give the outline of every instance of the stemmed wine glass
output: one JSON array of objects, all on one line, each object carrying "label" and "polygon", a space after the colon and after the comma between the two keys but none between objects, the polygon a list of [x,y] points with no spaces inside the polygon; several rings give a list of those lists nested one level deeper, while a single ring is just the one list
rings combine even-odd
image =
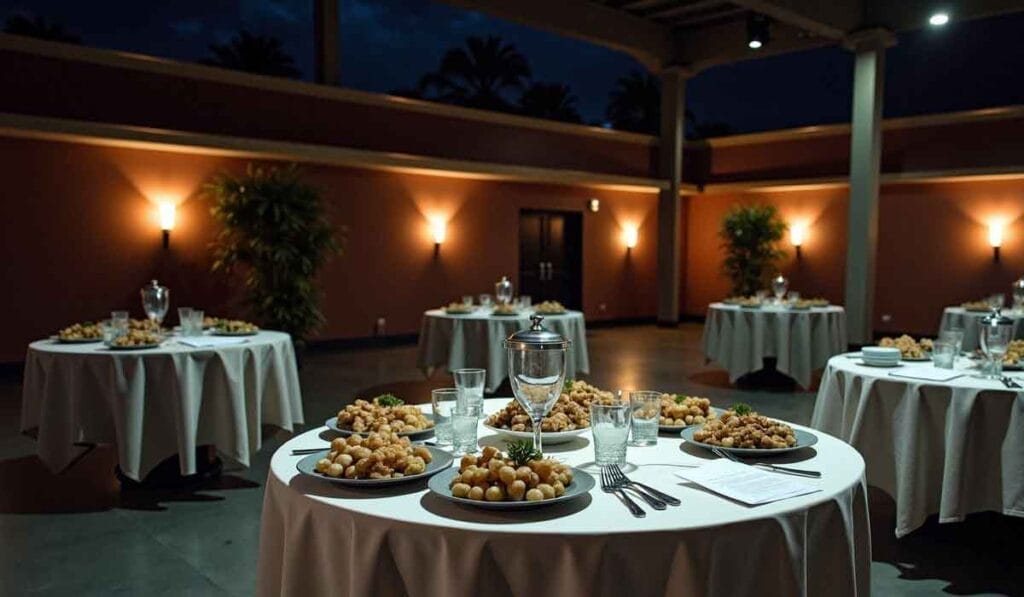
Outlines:
[{"label": "stemmed wine glass", "polygon": [[166,315],[169,308],[169,303],[170,289],[160,285],[156,280],[152,280],[148,285],[141,289],[142,305],[147,318],[153,323],[155,328],[159,330]]},{"label": "stemmed wine glass", "polygon": [[772,288],[776,303],[781,304],[783,298],[786,294],[789,282],[787,278],[780,274],[779,274],[772,279]]},{"label": "stemmed wine glass", "polygon": [[997,310],[993,314],[983,319],[981,330],[979,337],[981,348],[988,360],[988,378],[997,379],[1002,378],[1003,358],[1007,352],[1013,329],[1013,321],[1003,316]]},{"label": "stemmed wine glass", "polygon": [[533,443],[536,450],[542,453],[542,420],[552,407],[562,392],[564,384],[567,352],[571,342],[562,336],[541,326],[543,316],[532,315],[530,328],[511,335],[505,341],[509,362],[509,377],[514,396],[531,418],[533,430]]}]

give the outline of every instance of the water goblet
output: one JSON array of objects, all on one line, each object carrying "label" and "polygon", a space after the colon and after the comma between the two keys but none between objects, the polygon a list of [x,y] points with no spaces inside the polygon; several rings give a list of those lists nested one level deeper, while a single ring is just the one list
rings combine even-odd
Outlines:
[{"label": "water goblet", "polygon": [[541,324],[544,316],[532,315],[530,328],[511,335],[504,342],[508,358],[509,377],[515,398],[531,418],[533,430],[533,443],[536,450],[542,452],[541,422],[562,393],[565,375],[567,351],[572,342],[562,336],[544,328]]}]

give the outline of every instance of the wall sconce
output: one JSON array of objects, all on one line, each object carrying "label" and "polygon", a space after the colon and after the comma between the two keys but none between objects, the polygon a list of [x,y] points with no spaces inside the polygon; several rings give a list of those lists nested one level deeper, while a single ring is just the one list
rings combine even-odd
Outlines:
[{"label": "wall sconce", "polygon": [[638,239],[638,229],[633,226],[626,226],[623,231],[623,240],[628,252],[632,250],[637,245]]},{"label": "wall sconce", "polygon": [[169,241],[170,231],[174,228],[176,219],[176,205],[171,202],[162,202],[158,204],[158,212],[159,224],[162,231],[162,245],[164,249],[169,248]]},{"label": "wall sconce", "polygon": [[1004,222],[996,220],[989,223],[988,234],[988,240],[993,249],[993,258],[997,263],[1000,259],[1000,250],[1003,239],[1003,234]]},{"label": "wall sconce", "polygon": [[595,198],[591,198],[588,202],[588,208],[590,212],[595,213],[599,211],[600,207],[600,203],[599,199]]},{"label": "wall sconce", "polygon": [[446,223],[444,219],[439,217],[435,217],[431,219],[430,227],[434,243],[434,254],[436,258],[439,255],[440,247],[446,238]]},{"label": "wall sconce", "polygon": [[801,256],[801,248],[806,238],[807,230],[807,226],[802,223],[795,223],[790,226],[790,239],[791,243],[795,249],[796,256],[799,260]]}]

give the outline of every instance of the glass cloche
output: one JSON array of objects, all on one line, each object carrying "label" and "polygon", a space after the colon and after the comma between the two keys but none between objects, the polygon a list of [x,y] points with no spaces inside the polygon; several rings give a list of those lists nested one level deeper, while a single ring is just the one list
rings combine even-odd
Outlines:
[{"label": "glass cloche", "polygon": [[513,296],[513,285],[507,276],[502,276],[501,280],[495,284],[495,296],[498,303],[503,305],[507,305],[511,303]]},{"label": "glass cloche", "polygon": [[1024,276],[1020,277],[1012,285],[1012,294],[1015,310],[1021,310],[1024,306]]},{"label": "glass cloche", "polygon": [[532,315],[530,328],[510,335],[504,342],[508,357],[509,374],[512,390],[517,400],[531,418],[533,430],[534,446],[538,451],[542,451],[541,422],[562,393],[565,376],[567,357],[571,341],[559,334],[551,331],[542,326],[543,315]]},{"label": "glass cloche", "polygon": [[781,302],[783,298],[786,294],[788,289],[789,283],[788,279],[781,274],[778,274],[772,279],[771,284],[773,294],[777,302]]},{"label": "glass cloche", "polygon": [[168,311],[169,305],[170,290],[166,287],[161,285],[154,279],[140,290],[143,309],[147,317],[159,328]]}]

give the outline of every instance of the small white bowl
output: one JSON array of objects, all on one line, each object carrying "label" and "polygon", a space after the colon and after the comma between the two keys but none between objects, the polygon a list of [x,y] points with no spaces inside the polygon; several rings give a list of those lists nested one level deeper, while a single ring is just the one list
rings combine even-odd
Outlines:
[{"label": "small white bowl", "polygon": [[899,348],[891,347],[868,346],[862,348],[862,355],[866,360],[879,361],[899,361],[901,354]]}]

